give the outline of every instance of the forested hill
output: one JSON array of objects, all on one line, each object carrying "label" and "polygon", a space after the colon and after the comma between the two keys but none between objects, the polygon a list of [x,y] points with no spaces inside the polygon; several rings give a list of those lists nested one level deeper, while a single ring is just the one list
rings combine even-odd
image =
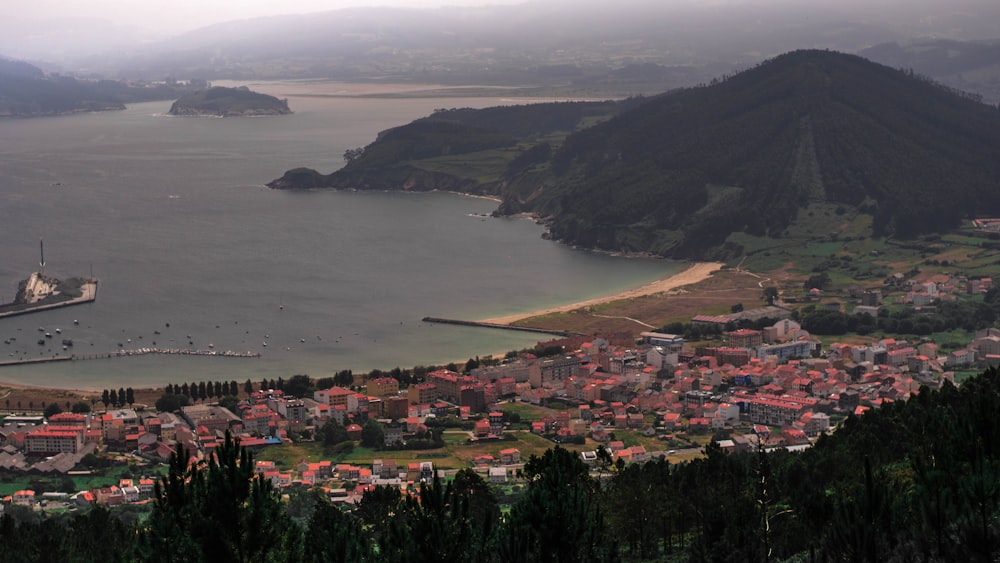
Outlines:
[{"label": "forested hill", "polygon": [[250,116],[273,115],[283,115],[292,113],[286,100],[282,100],[270,95],[254,92],[245,87],[232,88],[224,87],[212,87],[207,89],[186,94],[173,103],[169,111],[170,115]]},{"label": "forested hill", "polygon": [[1000,112],[922,79],[851,55],[820,51],[798,51],[781,56],[715,84],[660,97],[607,122],[569,137],[545,171],[521,178],[510,185],[505,208],[511,211],[529,210],[552,218],[553,235],[566,241],[589,246],[651,250],[664,254],[695,257],[713,251],[735,230],[780,237],[802,208],[818,200],[858,207],[874,215],[874,233],[904,236],[954,227],[967,214],[1000,212]]},{"label": "forested hill", "polygon": [[422,190],[443,189],[481,194],[501,195],[503,177],[511,175],[511,170],[522,170],[534,163],[545,162],[551,155],[550,139],[561,139],[570,133],[636,104],[637,99],[624,102],[566,102],[497,107],[476,110],[467,108],[435,111],[432,115],[380,133],[376,141],[362,149],[348,150],[346,167],[327,176],[307,167],[291,170],[267,185],[277,189],[348,188],[363,189],[403,189]]},{"label": "forested hill", "polygon": [[[272,183],[272,187],[445,188],[501,195],[500,213],[532,212],[548,220],[553,237],[580,246],[691,258],[728,258],[743,250],[729,238],[735,232],[783,238],[805,208],[832,203],[848,215],[871,214],[871,234],[903,237],[955,227],[964,216],[1000,213],[1000,110],[910,73],[891,69],[856,56],[824,51],[795,51],[708,85],[602,108],[607,119],[579,119],[565,136],[506,129],[471,110],[460,120],[473,140],[492,133],[512,137],[490,148],[492,160],[474,157],[485,149],[472,143],[464,148],[468,156],[460,163],[441,160],[447,150],[455,151],[463,135],[452,127],[452,142],[442,143],[439,132],[423,139],[418,132],[419,121],[405,127],[410,145],[438,146],[441,150],[421,156],[399,150],[398,135],[383,135],[340,171],[327,177],[301,168]],[[521,122],[534,110],[507,108],[506,119]],[[441,121],[444,116],[430,116],[426,121]]]},{"label": "forested hill", "polygon": [[79,80],[70,76],[48,76],[40,69],[28,63],[0,58],[0,117],[28,117],[58,115],[94,111],[121,110],[125,108],[125,103],[169,99],[174,98],[191,88],[186,85],[158,83],[130,83],[108,80]]}]

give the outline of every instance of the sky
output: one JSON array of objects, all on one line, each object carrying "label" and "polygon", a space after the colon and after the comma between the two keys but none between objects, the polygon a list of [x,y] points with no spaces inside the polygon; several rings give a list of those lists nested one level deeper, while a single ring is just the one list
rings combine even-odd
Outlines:
[{"label": "sky", "polygon": [[385,6],[423,8],[447,6],[505,5],[524,3],[524,0],[234,0],[27,0],[12,2],[4,8],[4,17],[11,20],[28,21],[50,21],[55,17],[106,20],[123,27],[136,28],[162,35],[173,35],[215,23],[272,15],[313,13],[351,7],[368,7]]}]

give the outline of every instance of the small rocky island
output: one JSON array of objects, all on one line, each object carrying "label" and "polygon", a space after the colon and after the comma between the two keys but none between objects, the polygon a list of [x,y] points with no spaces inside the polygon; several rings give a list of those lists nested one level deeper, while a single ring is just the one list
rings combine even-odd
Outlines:
[{"label": "small rocky island", "polygon": [[232,117],[263,116],[292,114],[287,101],[272,96],[251,91],[246,86],[237,88],[215,87],[185,95],[175,101],[169,111],[169,115],[182,116],[211,116]]}]

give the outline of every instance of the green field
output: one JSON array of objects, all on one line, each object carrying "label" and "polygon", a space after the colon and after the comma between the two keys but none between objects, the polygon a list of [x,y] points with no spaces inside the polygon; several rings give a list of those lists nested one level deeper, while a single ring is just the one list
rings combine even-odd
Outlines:
[{"label": "green field", "polygon": [[[150,476],[155,478],[165,474],[165,466],[151,466],[142,468],[122,466],[110,467],[103,475],[96,473],[92,475],[75,475],[66,477],[73,481],[75,492],[119,484],[120,479],[127,478],[138,480],[140,476]],[[0,497],[10,495],[19,490],[29,489],[51,491],[58,491],[62,488],[63,476],[42,476],[34,474],[5,472],[0,475]]]}]

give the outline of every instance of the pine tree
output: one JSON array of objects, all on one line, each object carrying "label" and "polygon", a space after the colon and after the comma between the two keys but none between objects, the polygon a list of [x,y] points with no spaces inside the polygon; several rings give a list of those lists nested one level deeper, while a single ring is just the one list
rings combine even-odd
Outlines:
[{"label": "pine tree", "polygon": [[255,473],[252,455],[227,432],[224,441],[209,458],[206,466],[187,466],[187,452],[182,448],[171,456],[168,474],[155,485],[155,503],[146,531],[142,536],[144,561],[296,561],[302,558],[302,531],[286,512],[270,481]]}]

